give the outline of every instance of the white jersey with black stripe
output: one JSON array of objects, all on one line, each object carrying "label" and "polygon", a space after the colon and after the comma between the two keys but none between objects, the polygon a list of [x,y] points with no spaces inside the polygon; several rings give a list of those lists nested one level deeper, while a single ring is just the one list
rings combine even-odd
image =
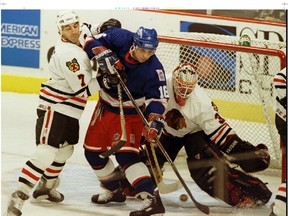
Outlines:
[{"label": "white jersey with black stripe", "polygon": [[276,92],[276,112],[279,117],[281,117],[285,122],[286,120],[286,114],[287,96],[286,77],[286,66],[285,68],[275,75],[273,81]]},{"label": "white jersey with black stripe", "polygon": [[39,96],[42,107],[49,106],[56,111],[71,117],[79,119],[83,113],[88,97],[96,92],[100,90],[100,88],[95,75],[92,79],[92,70],[90,61],[87,55],[81,47],[67,41],[60,39],[55,46],[55,50],[50,60],[49,67],[51,78],[46,82],[42,83]]},{"label": "white jersey with black stripe", "polygon": [[237,133],[230,126],[223,117],[219,114],[216,106],[202,88],[197,84],[190,95],[186,102],[185,106],[180,106],[177,104],[173,90],[172,77],[167,82],[168,92],[170,97],[169,99],[167,108],[165,112],[165,131],[174,136],[179,137],[183,137],[188,134],[192,134],[199,131],[204,131],[211,141],[219,146],[224,145],[230,135],[234,135]]}]

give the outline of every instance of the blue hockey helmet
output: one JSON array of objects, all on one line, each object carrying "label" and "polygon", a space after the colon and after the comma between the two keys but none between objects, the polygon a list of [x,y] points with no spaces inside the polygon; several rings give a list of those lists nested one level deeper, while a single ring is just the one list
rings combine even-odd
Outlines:
[{"label": "blue hockey helmet", "polygon": [[157,37],[157,33],[155,29],[150,29],[142,27],[140,27],[134,35],[134,40],[135,46],[139,47],[143,49],[152,50],[156,50],[157,47],[159,42]]}]

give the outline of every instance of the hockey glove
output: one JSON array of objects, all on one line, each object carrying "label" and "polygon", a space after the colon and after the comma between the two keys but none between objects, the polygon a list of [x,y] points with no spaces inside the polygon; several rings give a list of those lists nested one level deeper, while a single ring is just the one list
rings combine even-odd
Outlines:
[{"label": "hockey glove", "polygon": [[95,55],[95,59],[97,60],[99,67],[104,74],[111,75],[116,74],[116,71],[114,70],[122,71],[124,70],[124,66],[123,65],[120,61],[116,54],[114,53],[109,49],[103,46],[99,47],[97,47],[93,48],[93,52],[97,55]]},{"label": "hockey glove", "polygon": [[117,76],[115,75],[108,75],[106,74],[102,76],[98,79],[98,83],[99,82],[101,87],[103,87],[107,89],[112,89],[110,88],[115,87],[119,84],[119,80]]},{"label": "hockey glove", "polygon": [[84,32],[89,31],[91,34],[91,29],[92,25],[87,23],[83,23],[81,26],[81,31],[86,31]]},{"label": "hockey glove", "polygon": [[112,27],[114,27],[121,28],[122,26],[120,21],[116,19],[112,18],[110,18],[110,19],[100,24],[97,28],[97,33],[99,34],[104,32],[108,29]]},{"label": "hockey glove", "polygon": [[155,141],[154,139],[158,136],[160,136],[162,132],[163,128],[164,120],[162,115],[155,113],[151,113],[149,116],[148,120],[149,124],[149,127],[145,126],[143,129],[143,134],[146,140],[151,143],[151,142],[154,143]]},{"label": "hockey glove", "polygon": [[230,146],[235,145],[231,148],[229,148],[230,152],[229,151],[229,156],[233,156],[232,157],[231,163],[232,162],[239,165],[243,171],[248,172],[256,172],[264,170],[269,167],[270,161],[270,156],[268,152],[268,147],[264,144],[259,144],[255,146],[250,143],[246,141],[242,141],[238,136],[239,141],[233,142]]},{"label": "hockey glove", "polygon": [[[117,86],[120,82],[120,81],[117,75],[115,74],[110,75],[106,74],[103,74],[100,69],[100,71],[99,74],[102,75],[97,78],[99,83],[102,88],[110,89]],[[125,84],[127,80],[127,75],[125,71],[120,71],[119,73],[121,78]]]}]

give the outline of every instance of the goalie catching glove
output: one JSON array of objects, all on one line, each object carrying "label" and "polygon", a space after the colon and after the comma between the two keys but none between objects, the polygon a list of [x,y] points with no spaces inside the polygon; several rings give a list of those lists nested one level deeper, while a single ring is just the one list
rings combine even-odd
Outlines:
[{"label": "goalie catching glove", "polygon": [[162,115],[155,113],[150,113],[148,118],[149,126],[150,127],[145,126],[143,129],[143,135],[148,142],[151,143],[155,142],[155,139],[156,137],[161,135],[163,128],[164,120]]},{"label": "goalie catching glove", "polygon": [[234,135],[230,142],[231,143],[226,150],[223,151],[232,157],[231,162],[232,162],[239,165],[243,171],[250,173],[251,172],[256,172],[264,170],[269,167],[270,163],[270,156],[268,152],[268,147],[264,144],[259,144],[255,146],[250,143],[246,141],[242,141],[237,135]]}]

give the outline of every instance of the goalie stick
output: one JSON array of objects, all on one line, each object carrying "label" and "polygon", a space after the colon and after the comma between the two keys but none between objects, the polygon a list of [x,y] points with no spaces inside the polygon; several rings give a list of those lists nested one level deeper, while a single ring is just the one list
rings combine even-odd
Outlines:
[{"label": "goalie stick", "polygon": [[159,165],[158,160],[156,156],[154,145],[147,144],[149,145],[145,145],[145,149],[149,162],[154,179],[157,186],[161,194],[165,194],[173,192],[179,190],[182,186],[179,181],[170,184],[166,184],[163,179],[163,175]]},{"label": "goalie stick", "polygon": [[[206,214],[209,214],[210,210],[208,206],[200,203],[195,199],[187,185],[182,177],[178,171],[176,167],[166,151],[157,137],[156,138],[155,140],[157,145],[160,149],[165,157],[167,161],[170,165],[184,188],[195,205],[199,210]],[[144,123],[146,127],[149,127],[149,124],[147,120],[134,99],[126,85],[122,79],[115,67],[114,69],[115,73],[117,76],[120,82],[120,83],[126,94],[129,98],[133,104],[134,107]]]},{"label": "goalie stick", "polygon": [[117,143],[108,150],[100,154],[100,158],[104,158],[108,157],[117,151],[122,148],[122,146],[126,143],[127,139],[126,129],[125,124],[125,120],[123,108],[122,93],[122,89],[120,84],[117,85],[118,94],[119,104],[120,115],[121,133],[122,131],[121,137],[118,143]]}]

